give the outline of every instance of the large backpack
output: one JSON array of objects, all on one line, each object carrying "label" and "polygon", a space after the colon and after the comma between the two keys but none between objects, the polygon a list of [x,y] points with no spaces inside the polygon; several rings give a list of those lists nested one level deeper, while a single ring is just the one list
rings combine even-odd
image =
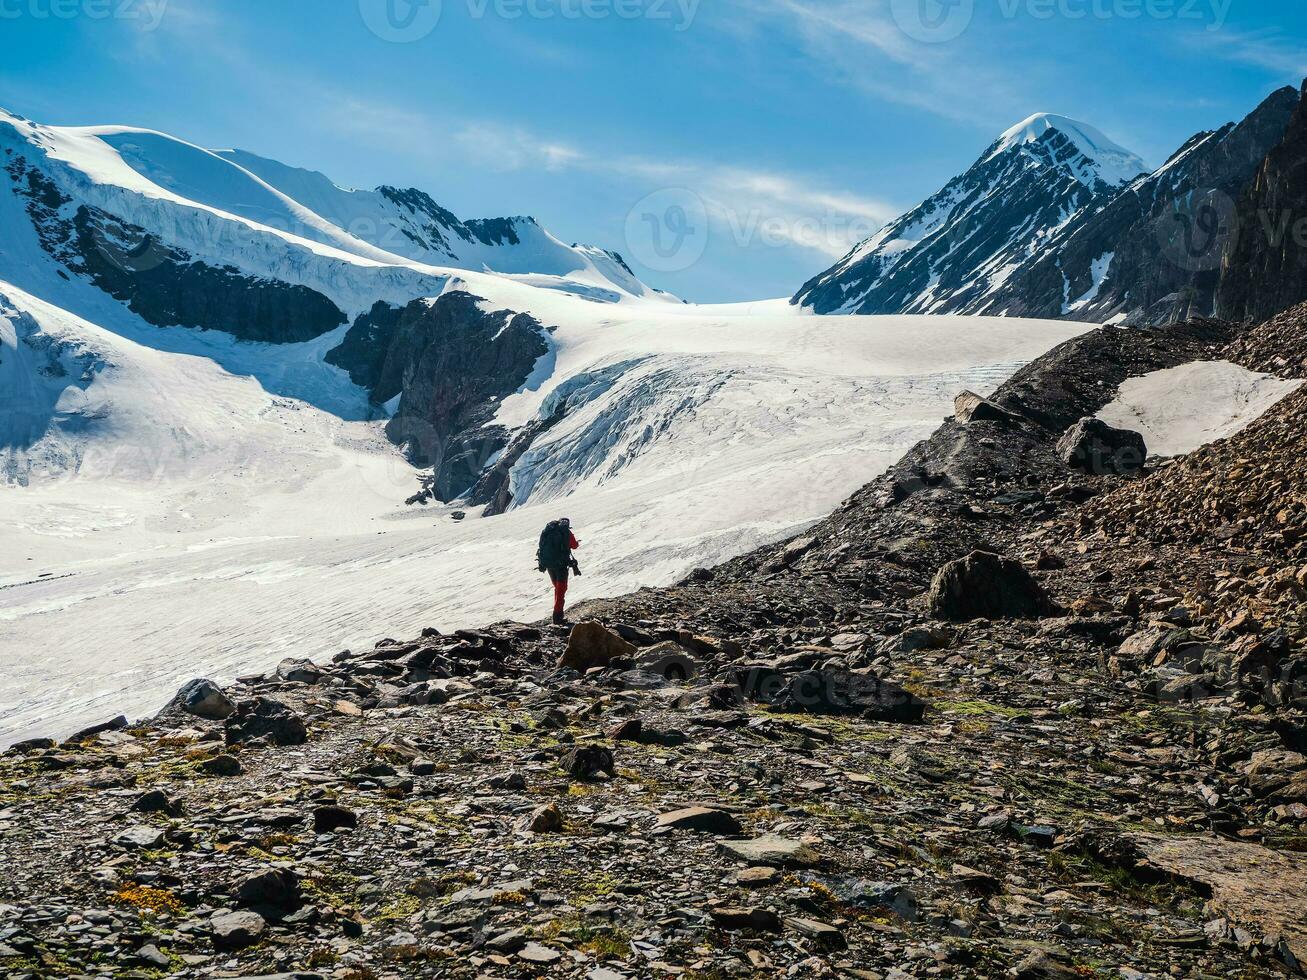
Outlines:
[{"label": "large backpack", "polygon": [[555,520],[547,524],[541,533],[537,555],[539,567],[545,570],[551,569],[558,570],[567,568],[569,554],[570,528]]}]

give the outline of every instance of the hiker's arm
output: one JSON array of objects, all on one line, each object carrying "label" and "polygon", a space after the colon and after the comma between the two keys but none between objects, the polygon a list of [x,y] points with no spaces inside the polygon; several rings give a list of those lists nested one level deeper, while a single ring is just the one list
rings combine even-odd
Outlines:
[{"label": "hiker's arm", "polygon": [[573,534],[569,532],[569,548],[576,549],[580,547],[580,543],[578,542]]}]

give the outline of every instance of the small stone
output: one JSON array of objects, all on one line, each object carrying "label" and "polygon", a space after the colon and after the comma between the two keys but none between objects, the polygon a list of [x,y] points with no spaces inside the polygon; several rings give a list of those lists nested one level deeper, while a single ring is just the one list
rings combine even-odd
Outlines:
[{"label": "small stone", "polygon": [[839,929],[832,925],[818,920],[799,917],[788,917],[784,919],[784,926],[812,940],[820,947],[826,949],[842,949],[846,945],[843,935]]},{"label": "small stone", "polygon": [[779,932],[781,928],[781,919],[773,910],[757,907],[739,907],[725,906],[710,910],[710,916],[716,926],[728,930],[739,930],[746,929],[767,932]]},{"label": "small stone", "polygon": [[336,804],[325,804],[315,808],[313,812],[313,823],[315,833],[321,834],[330,833],[343,829],[354,829],[358,823],[358,816],[356,812],[346,807]]},{"label": "small stone", "polygon": [[735,881],[739,886],[752,888],[769,886],[781,880],[781,873],[775,868],[764,866],[757,866],[744,869],[736,875]]},{"label": "small stone", "polygon": [[114,843],[122,847],[133,849],[157,849],[164,841],[164,832],[156,828],[147,826],[135,826],[123,831],[114,838]]},{"label": "small stone", "polygon": [[182,810],[181,804],[177,801],[170,798],[161,790],[156,789],[147,792],[138,798],[132,806],[133,811],[148,813],[157,812],[173,816],[179,815]]},{"label": "small stone", "polygon": [[223,754],[206,760],[200,764],[200,769],[210,775],[228,777],[240,775],[243,771],[241,764],[234,756]]},{"label": "small stone", "polygon": [[558,833],[564,829],[564,818],[556,804],[550,803],[539,807],[521,819],[519,826],[524,830],[535,833]]},{"label": "small stone", "polygon": [[161,969],[168,969],[171,965],[171,959],[156,946],[152,944],[147,944],[138,949],[135,954],[137,960],[145,964]]},{"label": "small stone", "polygon": [[554,963],[561,958],[561,954],[555,950],[534,942],[528,942],[516,955],[520,959],[526,962],[546,965]]},{"label": "small stone", "polygon": [[180,688],[175,696],[164,709],[164,713],[168,713],[170,709],[179,709],[186,713],[209,720],[224,720],[236,710],[236,705],[215,683],[207,679],[199,678],[188,682]]},{"label": "small stone", "polygon": [[258,913],[250,911],[237,911],[215,915],[210,922],[213,943],[216,949],[223,952],[240,950],[258,942],[266,930],[266,922]]}]

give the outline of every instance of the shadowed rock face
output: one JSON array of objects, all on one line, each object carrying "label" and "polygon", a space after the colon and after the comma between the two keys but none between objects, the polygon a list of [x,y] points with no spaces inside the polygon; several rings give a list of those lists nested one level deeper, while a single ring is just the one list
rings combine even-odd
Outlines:
[{"label": "shadowed rock face", "polygon": [[1300,101],[1282,141],[1266,158],[1239,204],[1237,216],[1237,237],[1226,255],[1217,302],[1218,315],[1234,320],[1258,322],[1307,299],[1307,234],[1302,223],[1307,216],[1307,110]]},{"label": "shadowed rock face", "polygon": [[7,169],[17,188],[28,200],[27,210],[43,247],[73,273],[83,275],[152,325],[219,330],[244,340],[280,343],[305,342],[332,330],[347,320],[345,314],[327,297],[305,286],[250,276],[231,266],[217,266],[195,259],[185,249],[164,242],[142,228],[120,220],[100,209],[80,206],[70,220],[60,212],[70,201],[42,174],[16,159]]},{"label": "shadowed rock face", "polygon": [[540,323],[529,315],[503,310],[487,313],[481,308],[482,300],[466,292],[450,292],[434,300],[416,300],[400,310],[380,303],[356,320],[341,345],[327,355],[329,361],[347,370],[355,382],[370,389],[372,401],[381,404],[400,396],[399,406],[385,429],[392,441],[406,446],[415,465],[433,468],[433,492],[439,500],[452,500],[473,486],[491,458],[508,444],[508,431],[491,423],[502,399],[523,388],[539,358],[549,352]]}]

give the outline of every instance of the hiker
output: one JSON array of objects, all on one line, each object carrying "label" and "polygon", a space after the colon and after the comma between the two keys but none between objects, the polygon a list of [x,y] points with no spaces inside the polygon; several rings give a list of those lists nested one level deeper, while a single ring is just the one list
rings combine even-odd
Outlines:
[{"label": "hiker", "polygon": [[569,569],[580,575],[580,568],[570,552],[580,546],[571,530],[570,519],[560,518],[547,524],[541,533],[537,555],[538,570],[548,573],[554,586],[554,599],[553,624],[565,625],[564,611],[565,597],[568,585]]}]

